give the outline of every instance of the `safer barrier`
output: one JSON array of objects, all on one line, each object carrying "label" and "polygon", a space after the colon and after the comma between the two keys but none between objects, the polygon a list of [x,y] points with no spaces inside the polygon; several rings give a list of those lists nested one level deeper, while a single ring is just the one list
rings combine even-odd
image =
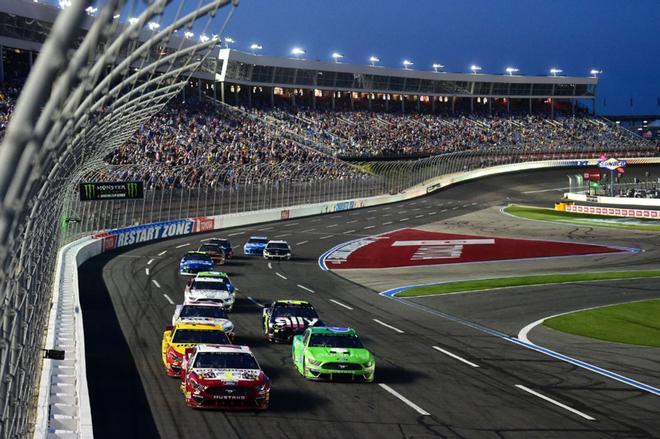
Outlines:
[{"label": "safer barrier", "polygon": [[565,193],[564,197],[569,200],[613,205],[630,206],[632,205],[646,207],[655,207],[660,208],[660,199],[637,198],[623,197],[590,196],[592,195],[573,193]]},{"label": "safer barrier", "polygon": [[606,216],[631,218],[652,219],[660,219],[660,210],[637,209],[629,208],[607,207],[592,206],[572,205],[565,205],[565,211],[567,212]]},{"label": "safer barrier", "polygon": [[[359,198],[223,215],[187,218],[108,230],[86,237],[67,245],[61,249],[58,256],[52,306],[49,321],[46,347],[66,350],[66,359],[56,364],[51,360],[46,360],[42,369],[39,392],[38,414],[34,438],[60,438],[75,436],[82,438],[93,438],[92,418],[88,395],[85,366],[82,314],[79,300],[77,267],[87,260],[106,251],[155,240],[246,225],[336,212],[391,203],[418,197],[461,182],[499,174],[560,167],[582,167],[596,165],[597,159],[582,160],[552,160],[504,165],[451,174],[433,178],[397,194]],[[660,158],[625,159],[631,164],[660,163]]]}]

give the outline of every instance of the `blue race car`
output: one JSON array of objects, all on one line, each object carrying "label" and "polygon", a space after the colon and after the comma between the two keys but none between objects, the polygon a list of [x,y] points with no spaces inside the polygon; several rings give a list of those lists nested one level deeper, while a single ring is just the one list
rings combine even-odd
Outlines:
[{"label": "blue race car", "polygon": [[193,251],[185,253],[180,262],[180,275],[195,275],[200,272],[208,271],[212,271],[214,264],[212,257],[203,252]]},{"label": "blue race car", "polygon": [[262,256],[265,248],[269,240],[267,237],[253,236],[244,244],[243,250],[245,255],[255,255]]}]

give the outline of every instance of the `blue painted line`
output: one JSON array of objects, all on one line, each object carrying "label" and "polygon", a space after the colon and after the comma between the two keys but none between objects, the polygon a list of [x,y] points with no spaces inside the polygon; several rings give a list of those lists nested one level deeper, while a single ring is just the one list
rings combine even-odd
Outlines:
[{"label": "blue painted line", "polygon": [[552,350],[532,343],[528,343],[504,333],[458,317],[442,312],[426,306],[397,297],[395,296],[400,292],[423,284],[414,286],[405,286],[396,288],[382,292],[380,295],[397,301],[403,304],[469,327],[486,334],[503,339],[509,342],[551,357],[556,359],[609,378],[638,389],[643,390],[657,396],[660,396],[660,389],[586,362],[560,353]]}]

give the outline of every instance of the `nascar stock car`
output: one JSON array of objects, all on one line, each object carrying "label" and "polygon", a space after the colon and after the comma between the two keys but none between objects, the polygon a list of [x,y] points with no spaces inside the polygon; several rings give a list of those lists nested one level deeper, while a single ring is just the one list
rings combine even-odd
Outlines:
[{"label": "nascar stock car", "polygon": [[206,243],[199,246],[198,252],[204,253],[210,256],[213,261],[215,265],[224,265],[226,261],[224,249],[220,246],[215,244],[210,243]]},{"label": "nascar stock car", "polygon": [[182,389],[184,394],[186,403],[189,407],[204,409],[232,409],[263,410],[268,409],[270,393],[270,381],[261,368],[248,346],[220,345],[199,345],[187,350],[183,362],[180,376]]},{"label": "nascar stock car", "polygon": [[218,246],[222,247],[225,253],[225,258],[230,260],[233,256],[233,248],[230,241],[228,239],[220,238],[213,238],[208,241],[209,244],[219,245]]},{"label": "nascar stock car", "polygon": [[192,251],[187,253],[181,258],[179,271],[181,275],[195,275],[200,272],[213,270],[214,262],[210,256],[204,253],[195,251]]},{"label": "nascar stock car", "polygon": [[226,274],[215,272],[214,274],[206,273],[202,276],[198,276],[189,282],[184,292],[184,303],[188,304],[206,302],[212,302],[220,305],[227,310],[232,310],[235,300],[236,290]]},{"label": "nascar stock car", "polygon": [[263,250],[263,255],[264,259],[283,259],[290,260],[292,256],[292,252],[289,245],[286,241],[278,240],[280,241],[274,240],[268,242]]},{"label": "nascar stock car", "polygon": [[308,327],[302,335],[297,335],[293,338],[292,353],[294,366],[304,377],[312,379],[329,379],[346,378],[352,380],[357,379],[372,383],[375,373],[375,360],[371,353],[363,346],[355,330],[345,327]]},{"label": "nascar stock car", "polygon": [[172,326],[176,326],[177,323],[196,323],[220,325],[230,339],[233,339],[234,333],[234,324],[228,318],[226,311],[222,305],[210,302],[211,303],[203,303],[176,305],[172,320]]},{"label": "nascar stock car", "polygon": [[322,326],[323,324],[314,308],[309,302],[300,300],[276,300],[263,309],[263,325],[265,334],[270,342],[290,342],[294,335],[301,334],[307,327],[314,326]]},{"label": "nascar stock car", "polygon": [[256,255],[260,256],[263,255],[263,251],[269,241],[267,237],[255,236],[251,236],[248,240],[243,247],[243,251],[245,255]]},{"label": "nascar stock car", "polygon": [[222,326],[218,324],[207,324],[180,322],[173,326],[167,326],[163,333],[161,348],[162,352],[162,359],[167,375],[173,377],[179,376],[182,361],[186,349],[201,343],[214,344],[231,344]]}]

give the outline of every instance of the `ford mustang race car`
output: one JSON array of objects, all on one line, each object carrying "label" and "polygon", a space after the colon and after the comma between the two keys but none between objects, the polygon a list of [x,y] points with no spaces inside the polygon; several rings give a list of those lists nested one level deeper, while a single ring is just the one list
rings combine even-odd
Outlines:
[{"label": "ford mustang race car", "polygon": [[220,305],[227,310],[232,310],[235,300],[235,289],[229,280],[227,276],[204,276],[202,277],[197,277],[188,284],[184,292],[184,303],[189,304],[205,302],[212,302]]},{"label": "ford mustang race car", "polygon": [[173,327],[178,323],[189,323],[206,324],[221,325],[228,337],[233,340],[234,332],[234,325],[227,317],[227,313],[222,305],[214,303],[203,303],[199,304],[190,304],[176,305],[174,314],[172,320]]},{"label": "ford mustang race car", "polygon": [[257,255],[261,256],[263,253],[263,251],[269,241],[267,237],[251,236],[248,241],[244,244],[243,251],[245,255]]},{"label": "ford mustang race car", "polygon": [[323,326],[323,322],[319,318],[317,313],[312,305],[306,301],[298,300],[277,300],[263,309],[263,321],[264,331],[269,341],[282,342],[291,340],[295,334],[302,334],[307,327],[314,326]]},{"label": "ford mustang race car", "polygon": [[225,258],[230,260],[233,256],[233,248],[229,240],[228,239],[218,238],[213,238],[208,241],[209,244],[213,244],[222,247],[225,253]]},{"label": "ford mustang race car", "polygon": [[204,409],[232,409],[263,410],[268,409],[270,392],[270,383],[268,378],[260,368],[255,358],[247,346],[219,345],[199,345],[194,348],[187,350],[180,375],[182,388],[188,407]]},{"label": "ford mustang race car", "polygon": [[180,262],[180,275],[195,275],[199,272],[212,270],[214,266],[214,262],[210,256],[204,253],[192,251],[186,253],[182,258]]},{"label": "ford mustang race car", "polygon": [[225,253],[223,248],[218,245],[209,243],[204,243],[199,247],[198,251],[206,254],[210,256],[213,261],[216,265],[225,265]]},{"label": "ford mustang race car", "polygon": [[312,379],[326,379],[347,378],[353,380],[358,379],[370,382],[374,381],[375,367],[375,361],[373,356],[362,344],[354,329],[343,327],[308,327],[302,335],[296,335],[293,340],[292,349],[293,362],[295,367],[304,377]]},{"label": "ford mustang race car", "polygon": [[163,332],[162,345],[162,360],[168,376],[173,377],[179,376],[181,368],[181,364],[186,349],[194,346],[200,343],[225,344],[231,344],[222,326],[218,324],[206,324],[188,323],[182,322],[172,326],[167,326]]},{"label": "ford mustang race car", "polygon": [[289,244],[285,241],[278,240],[280,241],[273,240],[268,242],[263,251],[263,255],[265,259],[284,259],[289,260],[292,256],[292,252]]}]

